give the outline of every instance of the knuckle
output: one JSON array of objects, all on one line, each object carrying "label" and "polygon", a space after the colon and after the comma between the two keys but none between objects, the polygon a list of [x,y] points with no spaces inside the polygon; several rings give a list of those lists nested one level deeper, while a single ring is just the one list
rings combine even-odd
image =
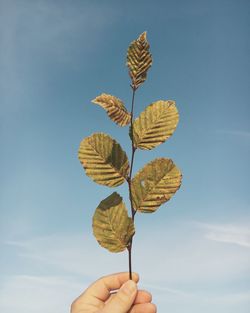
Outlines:
[{"label": "knuckle", "polygon": [[117,295],[117,298],[120,304],[125,307],[126,305],[127,307],[127,304],[130,298],[129,297],[125,292],[121,290]]}]

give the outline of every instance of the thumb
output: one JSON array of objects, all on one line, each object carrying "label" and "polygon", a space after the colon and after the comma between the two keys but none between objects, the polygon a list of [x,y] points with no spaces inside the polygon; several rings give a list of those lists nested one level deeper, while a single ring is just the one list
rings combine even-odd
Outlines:
[{"label": "thumb", "polygon": [[122,286],[117,293],[111,300],[104,308],[102,312],[105,313],[127,313],[130,309],[136,297],[137,291],[137,286],[135,282],[131,280],[130,280],[125,283]]}]

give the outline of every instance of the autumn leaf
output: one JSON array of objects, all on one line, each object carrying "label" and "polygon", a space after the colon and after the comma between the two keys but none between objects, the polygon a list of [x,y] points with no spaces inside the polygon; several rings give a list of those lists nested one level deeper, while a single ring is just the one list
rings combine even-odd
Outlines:
[{"label": "autumn leaf", "polygon": [[[139,148],[145,150],[150,150],[154,148],[164,142],[172,135],[176,128],[179,120],[179,115],[174,101],[170,100],[165,101],[160,100],[150,104],[134,121],[133,124],[133,130],[134,138],[133,142],[135,148]],[[132,140],[132,138],[131,129],[130,130],[130,136]]]},{"label": "autumn leaf", "polygon": [[147,72],[150,67],[151,67],[152,63],[152,57],[150,52],[149,51],[150,46],[147,40],[146,36],[146,32],[143,32],[139,37],[130,44],[127,53],[127,60],[126,65],[128,66],[129,70],[129,74],[132,81],[132,85],[131,86],[135,89],[136,89],[146,80],[147,76]]},{"label": "autumn leaf", "polygon": [[115,192],[100,202],[97,208],[93,217],[93,232],[99,244],[103,247],[107,249],[111,252],[120,252],[124,250],[128,247],[130,241],[135,232],[134,224],[132,219],[128,215],[125,205],[122,201],[122,197],[117,193]]},{"label": "autumn leaf", "polygon": [[103,93],[94,99],[93,98],[92,102],[99,105],[105,109],[107,113],[111,120],[112,120],[116,123],[121,126],[125,126],[129,124],[131,119],[131,115],[127,110],[123,102],[118,98],[112,95],[111,95]]},{"label": "autumn leaf", "polygon": [[129,164],[126,153],[122,149],[119,143],[117,142],[108,135],[104,133],[95,133],[90,136],[83,139],[81,143],[79,148],[78,157],[85,170],[86,174],[91,178],[97,183],[105,186],[114,187],[122,184],[126,179],[128,175],[129,169]]},{"label": "autumn leaf", "polygon": [[134,209],[137,211],[147,213],[151,213],[157,210],[160,205],[170,200],[171,198],[180,187],[181,183],[182,175],[180,171],[171,159],[163,158],[157,158],[144,166],[133,178],[131,184],[132,197]]}]

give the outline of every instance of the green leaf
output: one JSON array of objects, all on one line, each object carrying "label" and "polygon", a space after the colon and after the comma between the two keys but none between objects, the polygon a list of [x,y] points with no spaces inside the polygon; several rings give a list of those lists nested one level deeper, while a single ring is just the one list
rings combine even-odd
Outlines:
[{"label": "green leaf", "polygon": [[112,120],[116,123],[121,126],[125,126],[130,123],[131,117],[131,115],[127,110],[123,102],[118,98],[114,96],[107,94],[103,93],[94,99],[93,98],[92,102],[99,105],[104,108],[107,112],[107,113],[111,120]]},{"label": "green leaf", "polygon": [[91,178],[97,183],[105,186],[114,187],[122,184],[126,179],[128,175],[129,171],[129,164],[126,153],[122,149],[119,143],[118,143],[108,135],[103,133],[95,133],[90,136],[83,139],[81,143],[79,148],[78,157],[83,166],[85,170],[87,175]]},{"label": "green leaf", "polygon": [[132,196],[133,204],[134,209],[140,212],[147,213],[151,213],[158,209],[160,205],[168,201],[175,193],[180,187],[181,183],[182,176],[180,170],[176,166],[171,159],[163,158],[157,158],[144,166],[135,176],[132,180],[131,185]]},{"label": "green leaf", "polygon": [[[142,113],[141,113],[139,117],[135,119],[133,123],[134,147],[146,150],[150,150],[154,148],[164,142],[172,135],[176,128],[179,120],[178,112],[174,101],[168,100],[166,101],[160,100],[150,104]],[[130,138],[131,136],[131,129],[130,131]]]},{"label": "green leaf", "polygon": [[134,235],[135,231],[133,220],[129,217],[125,205],[122,201],[122,197],[117,193],[115,192],[100,202],[97,208],[93,217],[93,232],[99,244],[103,247],[107,249],[111,252],[121,252],[127,248],[133,235]]},{"label": "green leaf", "polygon": [[146,32],[143,32],[139,37],[130,44],[127,53],[127,60],[126,64],[129,68],[129,74],[132,81],[132,86],[135,90],[136,89],[146,80],[147,76],[147,72],[150,67],[151,67],[152,63],[152,57],[149,51],[150,47],[146,37]]}]

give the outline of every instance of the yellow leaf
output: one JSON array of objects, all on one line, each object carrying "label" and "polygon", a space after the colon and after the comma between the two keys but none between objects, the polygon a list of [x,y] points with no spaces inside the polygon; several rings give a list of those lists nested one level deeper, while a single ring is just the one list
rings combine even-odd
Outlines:
[{"label": "yellow leaf", "polygon": [[132,180],[131,185],[133,204],[134,209],[140,212],[151,213],[155,211],[162,204],[169,200],[175,193],[180,187],[181,183],[182,176],[180,170],[176,166],[171,159],[163,158],[157,158],[144,166],[135,176]]},{"label": "yellow leaf", "polygon": [[144,32],[137,38],[139,39],[134,40],[130,45],[127,52],[127,62],[126,64],[129,68],[129,74],[131,78],[132,82],[132,86],[135,90],[136,89],[146,80],[147,76],[147,72],[150,67],[151,67],[152,63],[152,57],[149,51],[150,46],[146,38],[146,32]]},{"label": "yellow leaf", "polygon": [[[150,104],[150,105],[141,113],[139,117],[135,119],[133,123],[134,145],[137,148],[148,150],[152,149],[164,142],[172,135],[176,128],[179,120],[179,117],[177,109],[175,105],[175,101],[169,100],[166,101],[160,100]],[[130,135],[131,137],[131,130]]]},{"label": "yellow leaf", "polygon": [[112,252],[120,252],[124,250],[128,247],[131,237],[134,235],[135,231],[133,220],[129,217],[125,205],[122,201],[121,197],[118,193],[114,192],[109,196],[102,201],[96,209],[95,213],[93,217],[93,232],[99,244],[103,247],[107,249]]},{"label": "yellow leaf", "polygon": [[93,98],[92,102],[99,105],[104,108],[107,112],[108,116],[116,123],[121,126],[125,126],[130,123],[131,117],[130,113],[127,110],[123,102],[118,98],[114,96],[107,94],[103,93],[94,99]]},{"label": "yellow leaf", "polygon": [[129,171],[129,164],[126,153],[122,149],[119,143],[118,143],[108,135],[103,133],[95,133],[90,136],[83,139],[81,143],[79,148],[78,157],[83,166],[85,170],[87,175],[91,178],[97,183],[105,186],[114,187],[120,185],[124,182],[128,175]]}]

